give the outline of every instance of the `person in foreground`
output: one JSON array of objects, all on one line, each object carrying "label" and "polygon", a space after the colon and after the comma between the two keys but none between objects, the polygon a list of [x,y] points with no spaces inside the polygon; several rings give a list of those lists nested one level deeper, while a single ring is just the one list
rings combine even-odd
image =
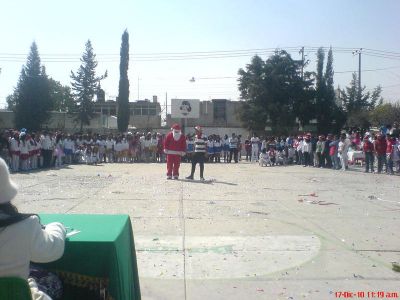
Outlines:
[{"label": "person in foreground", "polygon": [[172,175],[174,179],[179,179],[179,170],[181,159],[181,157],[185,155],[186,151],[186,141],[185,136],[181,132],[181,128],[178,124],[174,124],[171,129],[171,132],[167,134],[164,143],[164,151],[167,156],[167,179],[172,179]]},{"label": "person in foreground", "polygon": [[17,209],[10,201],[17,195],[17,187],[10,178],[8,167],[4,160],[0,158],[0,277],[19,277],[27,280],[31,291],[33,300],[52,300],[49,296],[38,288],[37,284],[33,278],[29,278],[30,268],[30,262],[43,263],[54,261],[62,257],[64,250],[66,234],[66,228],[60,223],[50,223],[43,229],[38,216],[33,214],[25,214],[19,213]]},{"label": "person in foreground", "polygon": [[185,178],[188,179],[193,180],[196,166],[197,163],[199,163],[200,169],[200,179],[201,181],[205,181],[204,176],[204,166],[206,151],[206,140],[202,133],[202,130],[200,126],[196,126],[195,129],[195,137],[194,146],[195,144],[194,155],[192,161],[191,174],[187,177]]}]

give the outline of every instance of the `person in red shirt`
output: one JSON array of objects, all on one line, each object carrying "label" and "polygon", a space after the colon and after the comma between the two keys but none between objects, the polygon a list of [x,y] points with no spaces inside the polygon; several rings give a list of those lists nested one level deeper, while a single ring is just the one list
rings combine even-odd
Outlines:
[{"label": "person in red shirt", "polygon": [[374,143],[374,146],[378,161],[378,173],[381,173],[383,168],[383,166],[384,164],[387,171],[387,163],[386,156],[387,142],[384,136],[380,133],[378,133],[377,136],[377,138]]},{"label": "person in red shirt", "polygon": [[181,157],[185,155],[186,149],[186,141],[185,137],[181,132],[181,128],[179,124],[174,124],[171,129],[171,131],[166,137],[164,141],[164,151],[167,156],[167,179],[173,179],[171,178],[178,179],[179,177],[179,170],[181,159]]},{"label": "person in red shirt", "polygon": [[370,168],[372,173],[374,172],[374,146],[371,141],[370,143],[369,136],[366,135],[364,138],[363,143],[363,147],[362,147],[365,157],[365,172],[368,173]]}]

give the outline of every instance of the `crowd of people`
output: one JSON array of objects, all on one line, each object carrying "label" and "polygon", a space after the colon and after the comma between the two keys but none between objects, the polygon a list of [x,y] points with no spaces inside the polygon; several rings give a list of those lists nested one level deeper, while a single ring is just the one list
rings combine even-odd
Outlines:
[{"label": "crowd of people", "polygon": [[349,160],[349,154],[357,152],[362,154],[360,161],[365,164],[365,172],[387,173],[392,175],[400,172],[400,142],[398,130],[386,127],[375,133],[370,132],[366,132],[362,135],[358,132],[348,133],[344,132],[339,135],[332,134],[315,136],[309,133],[295,137],[294,136],[275,138],[276,137],[259,138],[255,135],[251,138],[245,139],[245,150],[246,160],[259,162],[261,166],[268,166],[294,164],[322,168],[328,168],[345,171],[348,170]]},{"label": "crowd of people", "polygon": [[[165,134],[154,132],[142,133],[138,132],[122,134],[107,134],[85,133],[68,134],[61,132],[52,132],[48,131],[38,132],[30,132],[24,128],[20,130],[4,130],[0,137],[0,156],[7,162],[12,172],[24,172],[41,168],[60,167],[66,164],[76,164],[83,163],[87,164],[110,163],[165,162],[166,158],[164,151]],[[219,135],[212,135],[206,137],[207,149],[207,157],[206,162],[230,162],[239,160],[240,136],[233,135],[230,139],[226,134],[222,139]],[[195,151],[194,142],[194,135],[187,134],[186,139],[186,154],[182,159],[186,162],[191,162]]]},{"label": "crowd of people", "polygon": [[59,167],[65,164],[82,163],[90,164],[107,163],[140,162],[160,162],[164,161],[163,148],[163,135],[159,133],[139,133],[113,134],[104,135],[87,133],[88,134],[67,134],[60,132],[52,132],[48,131],[38,132],[29,132],[24,129],[18,130],[8,130],[4,131],[0,138],[0,155],[9,165],[12,172],[27,171],[40,168]]},{"label": "crowd of people", "polygon": [[[306,166],[347,170],[349,153],[353,151],[362,152],[366,172],[385,172],[391,174],[400,171],[400,149],[399,134],[396,128],[386,127],[377,132],[366,132],[361,135],[358,131],[337,135],[329,134],[316,136],[309,133],[295,136],[279,137],[259,137],[255,134],[251,137],[244,138],[234,133],[230,136],[213,134],[204,137],[206,149],[205,163],[237,163],[241,160],[258,163],[263,166],[287,165],[294,164]],[[157,162],[166,162],[166,155],[164,150],[165,134],[154,132],[143,133],[139,132],[120,134],[109,134],[83,133],[68,134],[61,132],[29,132],[25,129],[19,130],[5,130],[0,137],[0,156],[7,162],[12,172],[27,171],[41,168],[60,167],[65,164],[79,164]],[[186,152],[182,158],[182,162],[191,162],[195,153],[195,135],[185,135],[186,143]]]}]

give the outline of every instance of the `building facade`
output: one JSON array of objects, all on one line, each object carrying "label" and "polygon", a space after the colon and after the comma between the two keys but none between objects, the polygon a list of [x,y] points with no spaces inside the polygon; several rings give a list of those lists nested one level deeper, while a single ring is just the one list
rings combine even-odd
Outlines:
[{"label": "building facade", "polygon": [[243,103],[239,101],[233,101],[225,99],[213,99],[210,101],[200,101],[200,114],[199,118],[193,119],[173,119],[169,113],[167,116],[167,125],[169,129],[174,123],[180,123],[186,134],[194,132],[194,126],[200,125],[206,135],[213,134],[225,135],[226,134],[230,135],[233,133],[239,134],[243,136],[248,136],[248,131],[243,126],[239,116],[239,112]]},{"label": "building facade", "polygon": [[[153,96],[153,100],[151,101],[147,99],[143,100],[138,100],[134,102],[129,102],[130,117],[129,120],[129,126],[139,128],[137,129],[142,129],[161,128],[161,106],[157,100],[157,96]],[[117,116],[118,112],[118,108],[117,101],[110,100],[103,102],[95,102],[94,104],[95,108],[94,109],[95,113],[100,114],[105,121],[112,116]],[[103,124],[104,126],[107,124]]]},{"label": "building facade", "polygon": [[[130,116],[129,123],[129,127],[135,127],[142,130],[152,129],[161,127],[161,108],[155,97],[152,101],[148,100],[144,100],[132,102],[129,103]],[[84,130],[99,131],[116,130],[117,126],[116,117],[118,113],[118,106],[116,101],[107,101],[103,102],[94,102],[94,117],[91,119],[90,124],[83,127]],[[80,129],[80,123],[76,119],[78,114],[74,114],[65,112],[51,112],[48,122],[44,124],[44,128],[56,130],[61,130],[71,132],[76,131]],[[14,116],[14,112],[5,110],[0,110],[0,128],[15,128]]]}]

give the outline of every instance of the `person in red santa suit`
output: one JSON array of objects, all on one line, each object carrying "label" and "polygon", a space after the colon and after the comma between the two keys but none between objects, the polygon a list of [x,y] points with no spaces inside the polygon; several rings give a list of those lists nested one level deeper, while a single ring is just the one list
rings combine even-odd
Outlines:
[{"label": "person in red santa suit", "polygon": [[186,147],[186,141],[185,137],[181,132],[181,128],[179,124],[174,124],[171,129],[172,131],[168,133],[164,141],[164,151],[167,156],[167,179],[173,179],[171,178],[178,179],[179,177],[179,170],[181,159],[181,157],[185,155]]}]

